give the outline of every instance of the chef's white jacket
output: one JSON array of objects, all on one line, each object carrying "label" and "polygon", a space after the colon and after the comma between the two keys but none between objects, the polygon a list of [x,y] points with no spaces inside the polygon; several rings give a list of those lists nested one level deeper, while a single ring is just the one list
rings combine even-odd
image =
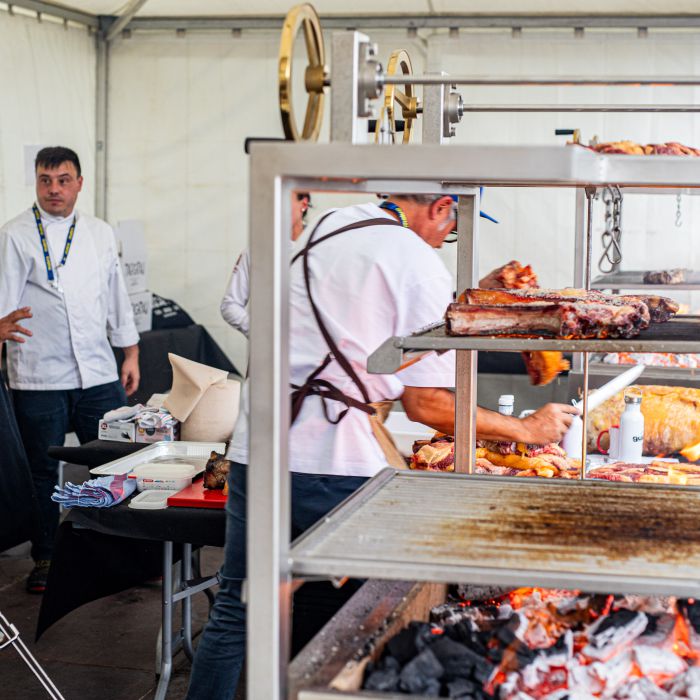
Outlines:
[{"label": "chef's white jacket", "polygon": [[34,333],[23,343],[8,342],[8,370],[10,387],[22,390],[62,390],[91,387],[118,380],[117,366],[110,344],[120,347],[135,345],[139,338],[120,266],[114,233],[110,226],[97,218],[76,212],[76,228],[66,264],[57,268],[62,258],[67,235],[74,216],[60,218],[41,212],[55,277],[54,283],[50,282],[33,212],[30,208],[0,228],[0,318],[19,307],[30,306],[34,317],[21,322]]},{"label": "chef's white jacket", "polygon": [[[399,398],[405,387],[454,387],[454,353],[431,355],[394,375],[376,375],[367,373],[367,357],[391,336],[407,334],[441,319],[453,297],[452,278],[435,250],[409,229],[394,225],[380,225],[342,233],[314,247],[309,256],[312,293],[328,330],[365,385],[372,402]],[[289,468],[295,472],[333,475],[372,476],[387,465],[386,458],[373,435],[367,415],[358,409],[351,409],[336,426],[325,420],[320,397],[311,395],[305,401],[300,414],[290,431]],[[329,351],[316,323],[306,294],[302,262],[300,258],[290,269],[290,380],[300,386],[320,364]],[[377,218],[394,218],[374,203],[340,209],[324,220],[315,234],[316,238],[355,221]],[[228,456],[238,462],[248,464],[248,386],[244,386],[241,409]],[[362,400],[359,392],[337,362],[332,362],[319,377],[328,380],[346,394]],[[315,226],[311,225],[294,245],[293,254],[303,248]],[[347,407],[332,400],[329,404],[331,418]]]},{"label": "chef's white jacket", "polygon": [[250,287],[250,252],[246,248],[239,256],[234,267],[220,306],[220,312],[225,321],[248,337],[249,331],[249,315],[247,307],[249,301]]}]

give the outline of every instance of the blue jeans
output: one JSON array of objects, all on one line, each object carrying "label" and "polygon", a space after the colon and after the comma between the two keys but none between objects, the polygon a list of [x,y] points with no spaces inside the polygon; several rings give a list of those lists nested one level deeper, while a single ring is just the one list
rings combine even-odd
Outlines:
[{"label": "blue jeans", "polygon": [[12,395],[17,422],[28,459],[39,507],[40,523],[39,533],[33,541],[32,556],[36,560],[50,560],[59,519],[59,506],[50,499],[58,477],[58,461],[48,456],[49,446],[63,445],[66,433],[72,428],[76,433],[81,444],[96,439],[98,432],[98,422],[106,412],[126,404],[126,395],[120,382],[116,381],[86,389],[39,391],[13,390]]},{"label": "blue jeans", "polygon": [[[246,576],[246,486],[247,466],[233,463],[229,478],[229,495],[226,507],[227,524],[224,562],[220,572],[221,584],[207,624],[197,647],[186,700],[231,700],[236,690],[245,657],[246,637],[246,609],[241,600],[241,582]],[[292,537],[297,537],[357,489],[367,480],[363,477],[320,476],[292,473]]]}]

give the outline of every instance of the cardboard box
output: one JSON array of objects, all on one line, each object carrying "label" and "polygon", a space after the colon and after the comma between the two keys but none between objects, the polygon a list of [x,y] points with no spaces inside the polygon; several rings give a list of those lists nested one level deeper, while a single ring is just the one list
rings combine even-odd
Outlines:
[{"label": "cardboard box", "polygon": [[147,280],[147,249],[143,222],[136,220],[127,220],[118,222],[115,231],[123,275],[128,293],[144,292],[148,289]]},{"label": "cardboard box", "polygon": [[136,327],[139,333],[152,330],[152,292],[146,291],[129,295]]},{"label": "cardboard box", "polygon": [[146,428],[136,424],[135,442],[140,443],[154,443],[160,441],[176,441],[180,439],[180,423],[176,422],[174,425],[162,428]]},{"label": "cardboard box", "polygon": [[98,439],[103,440],[109,440],[123,442],[136,442],[136,423],[129,421],[117,421],[107,422],[101,419],[98,424]]}]

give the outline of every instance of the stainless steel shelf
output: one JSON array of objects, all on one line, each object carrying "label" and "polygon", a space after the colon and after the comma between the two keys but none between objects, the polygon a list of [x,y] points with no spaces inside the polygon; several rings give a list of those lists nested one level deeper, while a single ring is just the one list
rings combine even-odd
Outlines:
[{"label": "stainless steel shelf", "polygon": [[535,339],[490,336],[486,337],[474,336],[455,337],[446,334],[444,324],[441,322],[422,330],[411,336],[395,336],[384,342],[368,359],[368,372],[380,374],[391,374],[416,357],[431,351],[443,352],[451,349],[513,352],[526,351],[601,352],[668,352],[673,353],[700,352],[700,316],[680,316],[662,324],[653,324],[634,339],[579,340]]},{"label": "stainless steel shelf", "polygon": [[647,284],[643,282],[643,277],[646,271],[628,270],[630,271],[620,271],[600,276],[593,280],[591,286],[594,289],[623,289],[669,291],[677,290],[678,291],[700,291],[700,272],[696,271],[690,271],[686,273],[686,281],[682,283],[665,285],[657,284]]},{"label": "stainless steel shelf", "polygon": [[473,476],[385,469],[293,544],[289,557],[293,573],[300,576],[320,575],[518,586],[546,586],[602,592],[656,593],[697,597],[700,593],[700,488],[600,482]]}]

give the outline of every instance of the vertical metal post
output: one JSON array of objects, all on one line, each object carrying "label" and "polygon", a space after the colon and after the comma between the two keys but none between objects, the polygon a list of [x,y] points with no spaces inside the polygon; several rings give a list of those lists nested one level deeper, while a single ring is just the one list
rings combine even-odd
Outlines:
[{"label": "vertical metal post", "polygon": [[172,648],[173,636],[172,626],[173,616],[173,605],[172,601],[173,591],[173,574],[172,570],[173,562],[173,541],[164,541],[163,546],[163,574],[162,595],[162,621],[161,642],[162,646],[160,676],[155,695],[155,700],[164,700],[172,671],[172,660],[173,652]]},{"label": "vertical metal post", "polygon": [[[455,473],[473,473],[476,433],[477,351],[460,350],[456,352],[455,441]],[[457,275],[457,293],[460,294],[465,288],[478,286],[479,203],[479,193],[472,195],[463,195],[459,197],[458,210]]]},{"label": "vertical metal post", "polygon": [[361,97],[359,93],[361,55],[364,47],[369,45],[369,37],[356,31],[349,32],[336,32],[332,35],[331,50],[331,82],[332,86],[330,138],[332,142],[363,143],[368,142],[367,121],[359,119]]},{"label": "vertical metal post", "polygon": [[292,184],[266,174],[266,163],[257,157],[253,146],[251,160],[250,197],[251,303],[250,346],[250,452],[247,487],[247,569],[248,581],[247,700],[282,700],[286,695],[291,609],[291,583],[289,559],[290,525],[290,476],[288,470],[288,438],[290,419],[289,374],[289,258]]},{"label": "vertical metal post", "polygon": [[95,214],[98,218],[107,219],[107,137],[109,70],[109,43],[102,32],[98,31],[96,37],[96,112],[95,135]]},{"label": "vertical metal post", "polygon": [[[439,85],[427,85],[423,87],[423,111],[421,119],[422,127],[422,144],[441,144],[445,142],[444,133],[444,121],[445,87],[444,83]],[[443,71],[438,75],[446,75]]]},{"label": "vertical metal post", "polygon": [[189,593],[182,598],[182,642],[184,651],[188,658],[192,661],[194,657],[194,650],[192,644],[192,595],[186,590],[193,575],[192,570],[192,543],[183,543],[182,548],[181,579],[181,590]]},{"label": "vertical metal post", "polygon": [[[575,240],[574,263],[574,271],[573,286],[576,288],[584,288],[584,283],[586,260],[586,194],[584,188],[579,187],[575,189]],[[578,372],[582,371],[584,362],[582,353],[574,353],[573,358],[573,370]]]},{"label": "vertical metal post", "polygon": [[[592,260],[592,207],[596,192],[595,188],[586,187],[585,191],[586,215],[584,268],[583,273],[584,288],[590,291]],[[584,479],[586,470],[587,452],[587,428],[589,381],[589,352],[581,353],[583,360],[583,383],[582,420],[583,424],[582,433],[581,462],[580,479]]]}]

